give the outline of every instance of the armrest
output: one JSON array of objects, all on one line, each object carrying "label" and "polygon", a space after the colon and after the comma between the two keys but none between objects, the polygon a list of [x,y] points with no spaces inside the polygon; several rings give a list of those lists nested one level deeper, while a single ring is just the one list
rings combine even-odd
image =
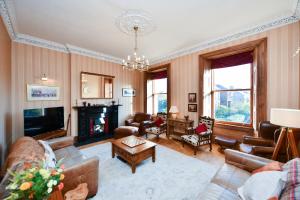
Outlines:
[{"label": "armrest", "polygon": [[72,146],[74,143],[74,137],[72,136],[68,136],[66,137],[56,138],[48,140],[47,141],[50,146],[51,147],[53,151],[69,146]]},{"label": "armrest", "polygon": [[195,132],[195,128],[193,127],[190,127],[186,128],[187,135],[188,134],[194,134]]},{"label": "armrest", "polygon": [[201,134],[198,135],[200,136],[207,136],[212,135],[212,131],[209,130]]},{"label": "armrest", "polygon": [[254,146],[253,145],[252,150],[254,154],[272,154],[274,151],[275,147],[270,147],[258,146]]},{"label": "armrest", "polygon": [[145,121],[142,121],[140,124],[140,126],[144,127],[145,126],[149,127],[154,125],[154,121],[150,121],[149,120]]},{"label": "armrest", "polygon": [[66,167],[66,168],[63,173],[64,173],[65,177],[64,181],[63,181],[65,186],[63,190],[63,194],[64,193],[75,188],[80,184],[83,183],[87,183],[89,192],[89,197],[94,195],[96,194],[98,189],[99,163],[99,158],[96,156],[86,159],[79,163],[75,164],[72,166]]},{"label": "armrest", "polygon": [[244,144],[249,144],[257,146],[267,146],[271,147],[274,146],[274,142],[272,140],[268,140],[261,138],[254,137],[248,136],[244,136],[243,141]]},{"label": "armrest", "polygon": [[196,129],[193,127],[189,127],[185,129],[189,131],[194,131]]},{"label": "armrest", "polygon": [[161,128],[166,128],[167,126],[167,122],[165,122],[161,124],[160,127]]},{"label": "armrest", "polygon": [[125,125],[128,126],[135,121],[132,120],[134,119],[128,119],[126,120],[125,121]]},{"label": "armrest", "polygon": [[248,154],[234,150],[228,149],[226,149],[225,152],[225,162],[229,164],[233,165],[241,169],[251,172],[254,170],[264,166],[269,163],[273,161],[273,160],[268,159],[260,157],[254,155]]}]

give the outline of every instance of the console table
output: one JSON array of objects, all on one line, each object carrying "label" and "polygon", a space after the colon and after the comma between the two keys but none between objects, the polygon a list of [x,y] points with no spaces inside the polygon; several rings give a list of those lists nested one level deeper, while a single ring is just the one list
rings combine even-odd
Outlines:
[{"label": "console table", "polygon": [[171,136],[173,138],[182,140],[180,136],[187,134],[186,130],[190,127],[193,127],[194,123],[194,121],[192,120],[188,120],[176,118],[177,119],[169,118],[167,121],[167,137],[169,138]]}]

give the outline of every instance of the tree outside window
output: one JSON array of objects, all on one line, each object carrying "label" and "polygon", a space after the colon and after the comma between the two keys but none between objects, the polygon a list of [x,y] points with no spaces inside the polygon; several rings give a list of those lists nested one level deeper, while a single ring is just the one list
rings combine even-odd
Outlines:
[{"label": "tree outside window", "polygon": [[162,79],[148,80],[147,83],[147,112],[151,114],[155,114],[159,112],[163,112],[166,113],[167,111],[167,78],[164,78]]},{"label": "tree outside window", "polygon": [[212,88],[213,112],[212,114],[217,121],[229,123],[234,123],[245,124],[249,125],[252,124],[252,115],[251,111],[252,99],[252,91],[251,64],[244,64],[244,65],[215,69],[212,70]]}]

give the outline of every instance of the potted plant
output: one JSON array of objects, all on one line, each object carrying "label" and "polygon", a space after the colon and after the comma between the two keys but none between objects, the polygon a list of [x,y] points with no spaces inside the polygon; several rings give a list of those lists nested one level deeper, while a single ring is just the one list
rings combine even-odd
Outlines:
[{"label": "potted plant", "polygon": [[15,172],[9,171],[12,177],[11,176],[10,182],[6,188],[11,193],[5,200],[31,199],[35,200],[44,200],[48,199],[53,191],[57,189],[62,190],[64,186],[62,181],[64,177],[63,171],[64,167],[61,163],[61,161],[58,162],[55,168],[47,168],[44,161],[40,162],[42,163],[36,165],[29,163],[24,163],[23,169]]}]

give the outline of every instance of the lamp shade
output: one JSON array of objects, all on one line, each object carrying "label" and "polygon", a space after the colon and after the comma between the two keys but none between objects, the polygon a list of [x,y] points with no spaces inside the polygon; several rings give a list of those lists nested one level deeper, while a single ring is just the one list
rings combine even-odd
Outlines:
[{"label": "lamp shade", "polygon": [[294,128],[300,128],[300,110],[292,109],[286,109],[272,108],[271,111],[270,122],[273,124],[285,127]]},{"label": "lamp shade", "polygon": [[171,113],[178,113],[179,111],[177,107],[175,106],[171,106],[170,110],[168,111]]}]

